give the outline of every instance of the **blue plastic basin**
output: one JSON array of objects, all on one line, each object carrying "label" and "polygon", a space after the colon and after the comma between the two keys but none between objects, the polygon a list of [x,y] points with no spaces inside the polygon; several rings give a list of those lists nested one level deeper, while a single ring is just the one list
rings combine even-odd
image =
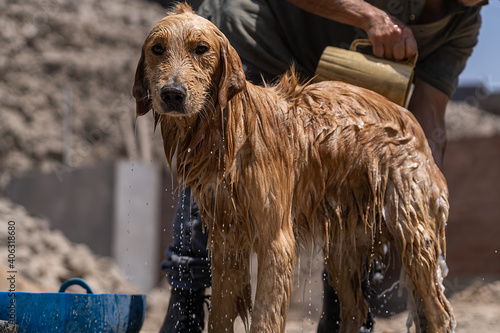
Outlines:
[{"label": "blue plastic basin", "polygon": [[[146,304],[146,295],[118,294],[94,294],[88,285],[81,279],[72,279],[62,285],[59,293],[35,293],[17,292],[13,294],[8,292],[0,292],[0,320],[13,321],[20,327],[19,332],[36,332],[40,333],[51,332],[139,332],[145,318]],[[64,293],[65,288],[76,283],[87,289],[87,294],[73,293]]]}]

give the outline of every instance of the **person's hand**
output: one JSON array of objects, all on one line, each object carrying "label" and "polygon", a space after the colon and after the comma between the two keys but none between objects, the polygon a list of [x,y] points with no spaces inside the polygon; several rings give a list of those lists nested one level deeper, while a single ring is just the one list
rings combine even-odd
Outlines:
[{"label": "person's hand", "polygon": [[382,58],[401,60],[409,58],[417,53],[417,44],[411,29],[394,17],[390,16],[383,12],[381,15],[377,15],[369,21],[365,29],[368,36],[373,45],[373,52],[375,56]]},{"label": "person's hand", "polygon": [[[394,17],[388,15],[387,13],[363,0],[318,0],[314,1],[304,0],[288,0],[305,11],[336,21],[363,29],[367,34],[373,45],[373,52],[375,56],[382,58],[401,60],[409,58],[417,53],[417,45],[411,29]],[[465,1],[480,1],[478,0],[462,0]]]}]

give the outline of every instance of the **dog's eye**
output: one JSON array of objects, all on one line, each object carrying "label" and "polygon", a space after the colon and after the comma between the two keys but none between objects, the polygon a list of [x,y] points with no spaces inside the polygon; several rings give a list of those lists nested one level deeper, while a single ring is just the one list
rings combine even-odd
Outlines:
[{"label": "dog's eye", "polygon": [[161,45],[157,44],[153,46],[152,49],[151,48],[153,54],[158,55],[162,55],[164,51],[163,47]]},{"label": "dog's eye", "polygon": [[204,45],[198,45],[194,51],[197,55],[201,55],[208,51],[208,46]]}]

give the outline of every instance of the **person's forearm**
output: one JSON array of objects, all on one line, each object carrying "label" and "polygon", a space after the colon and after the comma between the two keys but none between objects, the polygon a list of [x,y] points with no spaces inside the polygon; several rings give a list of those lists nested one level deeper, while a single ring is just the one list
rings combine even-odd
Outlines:
[{"label": "person's forearm", "polygon": [[382,10],[362,0],[318,0],[314,1],[306,0],[288,0],[289,2],[310,13],[336,21],[363,29],[366,33],[373,45],[373,52],[376,57],[401,60],[417,54],[417,45],[411,29],[405,25],[398,19],[389,15]]},{"label": "person's forearm", "polygon": [[360,28],[364,30],[368,30],[368,25],[375,20],[381,20],[388,19],[388,15],[383,11],[362,0],[318,0],[314,1],[306,0],[287,0],[302,9],[313,14],[346,24]]}]

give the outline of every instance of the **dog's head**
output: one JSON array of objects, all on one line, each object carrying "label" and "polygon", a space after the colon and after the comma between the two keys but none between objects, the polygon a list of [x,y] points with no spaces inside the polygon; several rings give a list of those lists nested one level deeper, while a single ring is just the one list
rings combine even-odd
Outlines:
[{"label": "dog's head", "polygon": [[193,115],[205,109],[209,103],[219,104],[221,108],[225,108],[229,100],[244,88],[246,82],[240,59],[224,35],[209,21],[195,14],[188,5],[182,4],[155,25],[143,44],[141,56],[137,67],[133,92],[136,102],[136,115],[143,115],[151,109],[158,114],[180,116]]}]

